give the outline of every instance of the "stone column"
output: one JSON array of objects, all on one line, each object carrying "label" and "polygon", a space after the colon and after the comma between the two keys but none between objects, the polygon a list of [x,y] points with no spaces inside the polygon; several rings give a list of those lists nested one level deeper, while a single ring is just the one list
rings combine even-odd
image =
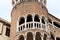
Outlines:
[{"label": "stone column", "polygon": [[56,40],[56,36],[55,39]]},{"label": "stone column", "polygon": [[27,40],[27,36],[23,37],[26,39],[24,40]]},{"label": "stone column", "polygon": [[45,39],[44,38],[44,33],[41,33],[41,40]]},{"label": "stone column", "polygon": [[26,29],[26,22],[27,18],[25,16],[25,31]]},{"label": "stone column", "polygon": [[41,36],[41,39],[43,40],[44,36]]}]

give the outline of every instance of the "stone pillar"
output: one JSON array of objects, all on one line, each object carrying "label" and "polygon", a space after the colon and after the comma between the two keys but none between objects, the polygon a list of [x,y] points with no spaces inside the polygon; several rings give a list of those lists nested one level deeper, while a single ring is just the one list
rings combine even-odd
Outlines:
[{"label": "stone pillar", "polygon": [[27,36],[23,37],[26,39],[24,40],[27,40]]},{"label": "stone pillar", "polygon": [[41,26],[41,30],[43,30],[42,25],[42,20],[41,22],[42,17],[41,16],[40,22]]},{"label": "stone pillar", "polygon": [[44,38],[44,33],[41,33],[41,39],[43,40]]},{"label": "stone pillar", "polygon": [[35,35],[36,37],[35,33],[33,36],[33,40],[35,40]]},{"label": "stone pillar", "polygon": [[56,36],[55,39],[56,40]]},{"label": "stone pillar", "polygon": [[25,31],[26,29],[26,22],[27,18],[25,16]]},{"label": "stone pillar", "polygon": [[43,40],[44,36],[41,36],[41,39]]}]

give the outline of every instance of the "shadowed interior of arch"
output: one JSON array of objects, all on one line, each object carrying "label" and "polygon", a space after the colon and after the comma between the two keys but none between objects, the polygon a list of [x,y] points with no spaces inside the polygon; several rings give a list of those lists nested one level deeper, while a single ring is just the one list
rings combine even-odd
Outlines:
[{"label": "shadowed interior of arch", "polygon": [[32,15],[30,14],[28,14],[27,17],[27,22],[29,22],[34,21],[32,19]]},{"label": "shadowed interior of arch", "polygon": [[36,14],[34,18],[34,21],[39,22],[40,22],[39,15]]},{"label": "shadowed interior of arch", "polygon": [[27,35],[27,40],[33,40],[33,34],[30,32],[28,32]]},{"label": "shadowed interior of arch", "polygon": [[22,35],[18,37],[20,38],[17,40],[24,40],[24,36]]},{"label": "shadowed interior of arch", "polygon": [[41,40],[41,33],[40,32],[36,32],[35,40]]},{"label": "shadowed interior of arch", "polygon": [[19,25],[21,25],[21,24],[25,23],[25,18],[23,17],[22,16],[19,20]]}]

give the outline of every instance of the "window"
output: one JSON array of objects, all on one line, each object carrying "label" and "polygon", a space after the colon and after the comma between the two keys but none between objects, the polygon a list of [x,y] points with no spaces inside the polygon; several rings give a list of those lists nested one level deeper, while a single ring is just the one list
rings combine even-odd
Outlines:
[{"label": "window", "polygon": [[27,40],[33,40],[33,34],[30,32],[28,32],[27,35]]},{"label": "window", "polygon": [[38,32],[37,31],[35,38],[35,40],[41,40],[41,34]]},{"label": "window", "polygon": [[42,15],[42,23],[45,24],[45,19]]},{"label": "window", "polygon": [[19,40],[24,40],[24,36],[22,34],[20,37],[19,35]]},{"label": "window", "polygon": [[60,38],[57,37],[56,40],[60,40]]},{"label": "window", "polygon": [[44,40],[47,40],[47,36],[48,35],[44,34]]},{"label": "window", "polygon": [[27,17],[27,22],[31,22],[32,20],[32,15],[29,14]]},{"label": "window", "polygon": [[60,28],[60,26],[57,22],[53,22],[53,23],[56,27]]},{"label": "window", "polygon": [[9,38],[10,34],[10,29],[8,28],[6,28],[6,36],[8,36]]},{"label": "window", "polygon": [[24,17],[21,17],[19,21],[19,25],[21,25],[21,24],[25,23],[25,21]]},{"label": "window", "polygon": [[48,22],[52,24],[52,22],[50,18],[48,18]]},{"label": "window", "polygon": [[39,15],[36,14],[34,18],[34,21],[39,22],[40,22]]}]

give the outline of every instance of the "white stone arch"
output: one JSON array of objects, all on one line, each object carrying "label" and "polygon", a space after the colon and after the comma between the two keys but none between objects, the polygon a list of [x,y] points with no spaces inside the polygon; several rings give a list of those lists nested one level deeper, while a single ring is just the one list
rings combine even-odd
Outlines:
[{"label": "white stone arch", "polygon": [[40,21],[41,16],[40,18],[40,14],[36,13],[34,13],[34,18],[37,14]]},{"label": "white stone arch", "polygon": [[36,40],[36,33],[40,33],[40,39],[42,40],[43,32],[38,30],[36,31],[35,32],[35,40]]},{"label": "white stone arch", "polygon": [[17,31],[18,33],[19,22],[21,17],[24,17],[25,20],[25,16],[23,15],[21,16],[19,16],[17,20],[16,19],[17,24],[16,28],[17,26]]},{"label": "white stone arch", "polygon": [[33,40],[34,40],[34,33],[31,31],[27,31],[29,32],[26,32],[26,38],[27,36],[26,40],[27,40],[28,36],[27,38],[28,35],[27,34],[29,33],[33,34],[32,35]]},{"label": "white stone arch", "polygon": [[24,34],[20,34],[17,38],[18,40],[20,36],[23,36],[25,40],[25,35]]},{"label": "white stone arch", "polygon": [[28,31],[24,34],[27,36],[27,33],[31,32],[33,34],[35,33],[32,31]]}]

